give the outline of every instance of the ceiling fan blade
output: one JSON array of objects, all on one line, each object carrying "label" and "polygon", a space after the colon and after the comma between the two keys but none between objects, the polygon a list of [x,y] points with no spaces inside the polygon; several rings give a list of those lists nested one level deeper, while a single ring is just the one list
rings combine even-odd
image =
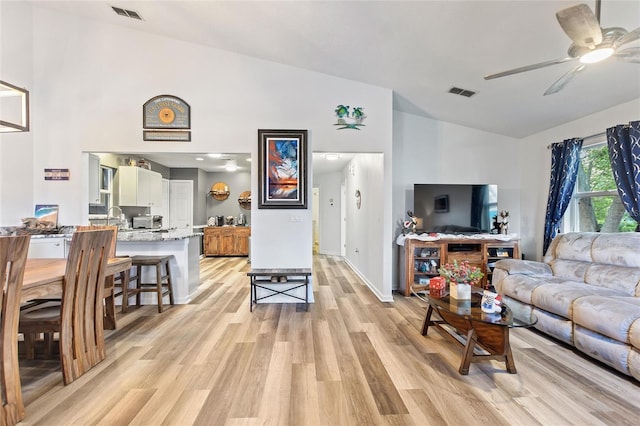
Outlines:
[{"label": "ceiling fan blade", "polygon": [[563,30],[571,39],[575,45],[593,48],[602,42],[602,33],[599,22],[590,8],[585,4],[580,4],[558,11],[556,15],[558,21]]},{"label": "ceiling fan blade", "polygon": [[640,39],[640,27],[634,30],[629,32],[625,35],[620,38],[614,43],[614,47],[618,47],[627,43]]},{"label": "ceiling fan blade", "polygon": [[640,47],[633,47],[622,50],[618,51],[612,55],[617,59],[627,62],[636,63],[640,63]]},{"label": "ceiling fan blade", "polygon": [[533,70],[557,64],[559,64],[577,59],[572,57],[567,57],[565,58],[552,60],[543,62],[520,67],[505,71],[497,73],[484,76],[484,79],[487,80],[498,78],[515,74]]},{"label": "ceiling fan blade", "polygon": [[556,93],[562,89],[568,83],[580,72],[586,68],[586,64],[581,64],[566,73],[559,79],[555,82],[545,91],[544,96]]}]

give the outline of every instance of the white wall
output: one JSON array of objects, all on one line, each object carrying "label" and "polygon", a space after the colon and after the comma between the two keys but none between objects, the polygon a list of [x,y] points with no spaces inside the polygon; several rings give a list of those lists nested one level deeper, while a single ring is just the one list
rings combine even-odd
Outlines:
[{"label": "white wall", "polygon": [[405,218],[407,210],[413,207],[413,183],[496,183],[499,187],[499,209],[510,210],[510,232],[520,234],[521,252],[529,259],[539,260],[542,256],[542,244],[550,171],[550,151],[546,148],[551,143],[574,137],[585,137],[600,133],[614,125],[640,119],[640,98],[519,140],[394,111],[394,156],[393,189],[394,194],[393,215],[396,220],[395,235],[401,233],[400,220]]},{"label": "white wall", "polygon": [[[389,198],[389,192],[384,190],[384,182],[386,163],[384,154],[375,153],[357,154],[343,172],[346,185],[346,259],[365,281],[381,301],[392,301],[391,291],[393,283],[384,280],[385,275],[393,271],[390,246],[386,242],[392,238],[391,227],[384,220],[385,210],[390,207]],[[389,254],[379,260],[375,254],[388,248]],[[361,205],[358,210],[355,195],[357,189],[361,194]],[[386,237],[381,240],[375,236],[384,231]]]},{"label": "white wall", "polygon": [[629,102],[622,104],[525,138],[519,142],[520,157],[523,164],[531,164],[537,166],[522,168],[521,189],[523,194],[521,208],[522,213],[521,218],[527,237],[521,249],[526,253],[530,253],[530,258],[540,260],[542,255],[544,224],[548,194],[551,159],[551,151],[546,147],[552,143],[575,137],[586,137],[605,132],[607,128],[617,125],[640,119],[640,98]]},{"label": "white wall", "polygon": [[[34,214],[32,159],[33,155],[33,140],[38,121],[35,116],[31,114],[31,131],[18,133],[0,133],[0,224],[12,226],[21,225],[20,219]],[[33,36],[32,32],[33,24],[29,6],[19,2],[4,2],[0,3],[0,73],[0,79],[19,87],[29,90],[32,102],[38,97],[37,92],[34,87],[32,63],[30,57],[33,45]]]},{"label": "white wall", "polygon": [[[445,184],[466,183],[489,183],[498,185],[498,209],[510,211],[510,233],[521,233],[520,219],[520,182],[521,166],[520,145],[516,139],[410,114],[394,111],[393,138],[393,187],[392,196],[394,225],[393,230],[395,237],[402,232],[401,223],[407,218],[406,211],[413,210],[413,183],[438,183]],[[393,251],[394,283],[398,283],[396,269],[398,248],[394,240],[388,241]],[[523,239],[530,237],[522,234]]]},{"label": "white wall", "polygon": [[[257,128],[309,129],[309,160],[312,152],[381,152],[382,159],[358,165],[381,173],[371,182],[353,182],[363,187],[363,209],[372,196],[382,198],[383,209],[372,219],[350,211],[362,227],[362,234],[354,235],[349,243],[361,250],[357,258],[350,249],[346,255],[383,298],[389,297],[395,274],[397,248],[394,242],[407,211],[413,205],[412,183],[498,183],[500,208],[511,211],[511,232],[520,233],[523,252],[531,259],[540,255],[550,159],[546,145],[566,138],[598,133],[615,124],[640,118],[639,99],[527,138],[520,140],[391,110],[392,92],[386,89],[91,21],[80,19],[19,2],[0,2],[0,78],[31,90],[31,132],[0,135],[0,225],[17,225],[22,217],[32,215],[34,203],[60,203],[60,224],[86,223],[87,194],[84,187],[82,152],[249,152],[257,159]],[[312,210],[258,210],[255,202],[252,208],[252,258],[254,267],[286,266],[310,267],[312,263]],[[142,141],[142,104],[154,96],[165,93],[179,96],[191,105],[193,134],[191,143]],[[368,117],[361,131],[335,130],[333,110],[337,104],[362,105]],[[70,168],[70,182],[44,182],[43,168]],[[253,194],[259,193],[255,177],[250,185]],[[354,187],[347,188],[347,201],[353,200]],[[302,214],[302,221],[291,222],[291,214]],[[309,200],[314,181],[309,170]],[[252,162],[252,176],[257,176],[257,161]]]},{"label": "white wall", "polygon": [[[32,211],[34,201],[60,204],[60,224],[86,223],[87,194],[83,187],[83,152],[212,152],[249,153],[257,159],[257,129],[309,129],[308,157],[314,151],[380,152],[388,154],[384,165],[385,179],[379,186],[388,193],[391,188],[392,97],[390,90],[123,28],[65,15],[55,11],[33,7],[33,27],[16,28],[18,34],[33,40],[33,48],[20,53],[28,68],[33,70],[32,133],[34,154],[24,157],[32,160],[32,168],[13,166],[14,174],[4,167],[0,171],[3,180],[33,181],[33,188],[3,198],[3,205],[19,201],[19,208],[2,209],[2,221],[12,224]],[[258,210],[256,202],[252,206],[252,267],[312,267],[311,210]],[[143,142],[142,137],[142,104],[158,94],[173,94],[191,105],[192,142]],[[338,104],[361,105],[368,117],[361,131],[336,130],[334,110]],[[66,182],[43,182],[43,168],[69,168],[72,180]],[[392,219],[390,206],[381,213],[387,224],[374,238],[390,240]],[[391,251],[380,243],[378,252],[371,252],[367,263],[380,263]],[[381,293],[390,288],[391,270],[379,275]],[[20,10],[20,19],[31,19],[29,4]],[[8,55],[2,51],[3,62],[15,61],[18,54]],[[313,183],[311,168],[308,172],[310,200]],[[258,161],[252,161],[252,176],[257,176]],[[255,177],[251,185],[252,194],[259,193]],[[292,216],[302,215],[302,221],[292,221]],[[2,16],[2,29],[9,23]]]}]

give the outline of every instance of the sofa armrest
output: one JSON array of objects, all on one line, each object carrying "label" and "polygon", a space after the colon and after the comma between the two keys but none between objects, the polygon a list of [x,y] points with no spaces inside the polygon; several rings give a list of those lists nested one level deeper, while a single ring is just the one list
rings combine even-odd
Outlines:
[{"label": "sofa armrest", "polygon": [[511,275],[515,274],[528,275],[543,275],[552,276],[553,274],[549,265],[542,262],[514,259],[502,259],[496,262],[495,268],[500,269]]}]

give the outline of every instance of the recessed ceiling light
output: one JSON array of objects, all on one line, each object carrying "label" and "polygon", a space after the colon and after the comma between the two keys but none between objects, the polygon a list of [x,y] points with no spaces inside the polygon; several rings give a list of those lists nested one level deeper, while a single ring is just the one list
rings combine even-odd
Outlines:
[{"label": "recessed ceiling light", "polygon": [[224,169],[230,172],[236,171],[238,168],[237,163],[233,160],[231,160],[227,162]]},{"label": "recessed ceiling light", "polygon": [[340,158],[340,154],[338,153],[325,153],[324,156],[325,159],[330,161],[334,161],[339,159]]},{"label": "recessed ceiling light", "polygon": [[198,161],[204,161],[204,158],[200,157],[196,157],[195,160]]},{"label": "recessed ceiling light", "polygon": [[222,157],[222,154],[220,153],[211,153],[206,155],[212,158],[218,158]]},{"label": "recessed ceiling light", "polygon": [[252,160],[250,157],[245,159],[247,160],[245,161],[251,162]]}]

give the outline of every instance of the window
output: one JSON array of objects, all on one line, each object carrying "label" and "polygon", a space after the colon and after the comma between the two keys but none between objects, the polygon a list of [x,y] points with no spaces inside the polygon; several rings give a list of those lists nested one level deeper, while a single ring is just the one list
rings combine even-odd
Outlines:
[{"label": "window", "polygon": [[101,164],[100,169],[101,176],[100,183],[100,204],[89,204],[89,214],[107,214],[108,210],[112,206],[113,184],[114,169]]},{"label": "window", "polygon": [[581,158],[575,190],[570,205],[564,218],[565,231],[596,232],[631,232],[635,230],[636,224],[626,211],[619,197],[611,168],[606,142],[603,135],[600,141],[590,145],[584,145],[581,151]]}]

